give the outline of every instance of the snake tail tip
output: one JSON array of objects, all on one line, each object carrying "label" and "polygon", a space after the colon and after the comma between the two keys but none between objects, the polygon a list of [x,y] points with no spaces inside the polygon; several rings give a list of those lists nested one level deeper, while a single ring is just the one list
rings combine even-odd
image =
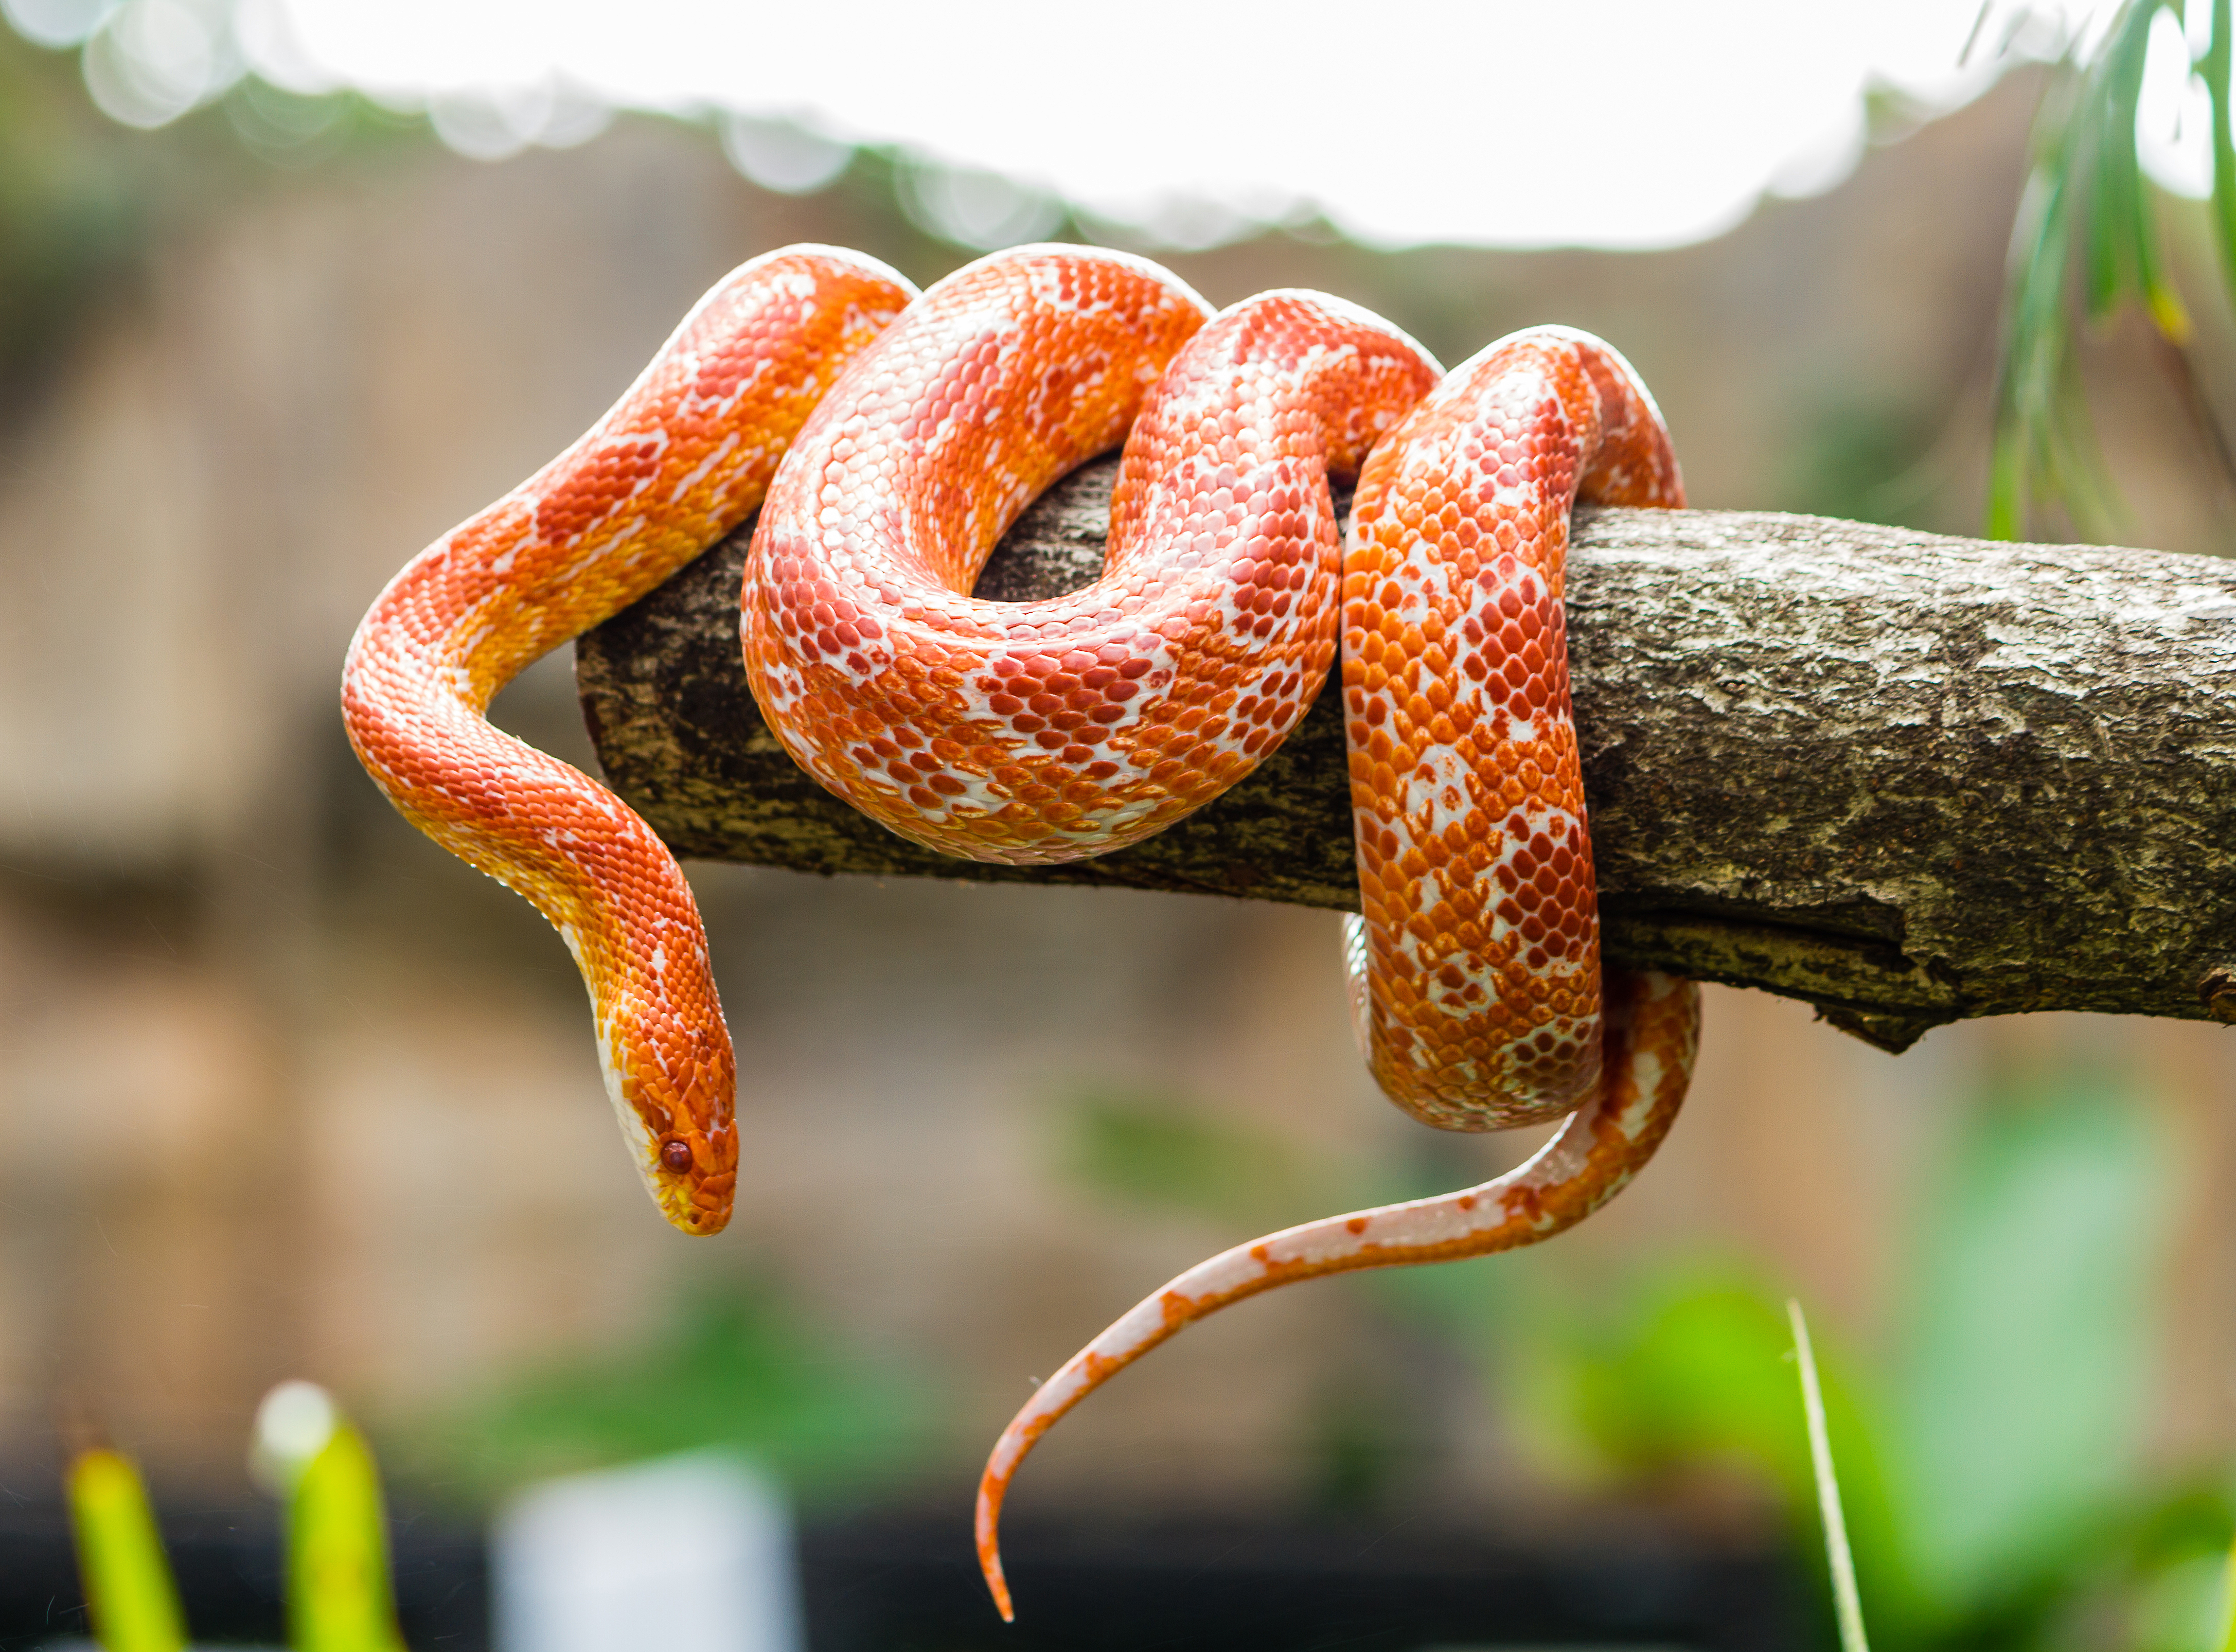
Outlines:
[{"label": "snake tail tip", "polygon": [[981,1557],[982,1571],[998,1613],[1005,1623],[1013,1623],[1015,1620],[1014,1605],[1006,1583],[998,1554]]},{"label": "snake tail tip", "polygon": [[1015,1612],[999,1550],[998,1526],[1001,1504],[1007,1489],[1007,1477],[997,1478],[990,1473],[981,1483],[977,1515],[977,1551],[983,1576],[997,1611],[1005,1623],[1015,1622]]}]

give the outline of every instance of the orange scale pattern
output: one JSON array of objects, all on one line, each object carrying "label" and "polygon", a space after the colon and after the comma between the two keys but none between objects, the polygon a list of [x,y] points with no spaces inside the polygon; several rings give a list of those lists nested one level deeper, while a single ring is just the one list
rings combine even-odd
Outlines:
[{"label": "orange scale pattern", "polygon": [[[746,670],[772,726],[811,773],[904,837],[970,859],[1031,865],[1121,848],[1213,799],[1279,745],[1318,692],[1340,642],[1364,909],[1345,936],[1359,1037],[1382,1087],[1428,1122],[1470,1130],[1569,1114],[1565,1129],[1524,1167],[1477,1188],[1310,1223],[1227,1252],[1175,1279],[1069,1361],[1012,1420],[981,1481],[979,1556],[1006,1616],[996,1525],[1010,1477],[1046,1430],[1100,1384],[1193,1320],[1274,1286],[1333,1272],[1449,1260],[1540,1241],[1603,1203],[1647,1162],[1682,1102],[1698,1037],[1698,993],[1683,980],[1600,971],[1591,853],[1569,696],[1562,598],[1569,512],[1576,498],[1675,507],[1683,488],[1659,412],[1622,358],[1588,335],[1542,328],[1502,340],[1445,379],[1417,346],[1367,313],[1315,293],[1269,293],[1215,315],[1175,278],[1141,260],[1078,247],[1025,248],[980,260],[924,294],[858,254],[799,247],[749,262],[708,294],[611,412],[549,466],[421,553],[375,601],[352,643],[342,688],[348,734],[371,774],[415,825],[529,898],[562,930],[589,988],[608,1090],[660,1208],[687,1232],[714,1233],[727,1220],[735,1179],[734,1063],[690,889],[651,829],[602,787],[487,724],[489,701],[527,662],[637,599],[762,504],[740,604]],[[969,593],[994,542],[1040,490],[1124,438],[1105,574],[1088,589],[1041,603],[982,602]],[[1329,477],[1359,473],[1349,550],[1338,546]]]},{"label": "orange scale pattern", "polygon": [[1542,1241],[1585,1217],[1635,1176],[1671,1127],[1688,1087],[1699,1034],[1699,994],[1692,983],[1654,973],[1601,972],[1590,846],[1569,692],[1562,597],[1569,514],[1575,500],[1679,507],[1683,486],[1659,411],[1621,357],[1588,335],[1546,327],[1503,339],[1455,371],[1374,448],[1359,480],[1345,564],[1342,680],[1364,911],[1346,925],[1346,956],[1359,1038],[1378,1081],[1391,1097],[1431,1125],[1476,1130],[1568,1115],[1563,1129],[1524,1166],[1475,1188],[1307,1223],[1235,1247],[1186,1271],[1115,1322],[1036,1389],[996,1441],[980,1480],[976,1535],[983,1575],[1005,1619],[1014,1609],[998,1548],[999,1514],[1021,1463],[1059,1419],[1118,1372],[1194,1321],[1267,1289],[1327,1274],[1458,1260]]},{"label": "orange scale pattern", "polygon": [[831,248],[792,247],[746,263],[702,299],[634,385],[585,436],[518,488],[427,547],[377,597],[355,635],[345,668],[341,701],[348,736],[365,768],[403,814],[439,843],[525,896],[560,930],[586,978],[608,1091],[653,1197],[671,1222],[690,1233],[714,1233],[728,1221],[735,1183],[734,1061],[692,892],[665,846],[635,813],[587,775],[496,730],[483,716],[490,701],[526,664],[639,599],[756,509],[792,438],[852,359],[904,309],[915,289],[874,260]]},{"label": "orange scale pattern", "polygon": [[[957,857],[1023,865],[1110,852],[1161,830],[1227,790],[1279,745],[1316,694],[1334,656],[1340,556],[1327,478],[1348,475],[1437,378],[1436,365],[1408,339],[1365,313],[1315,293],[1268,293],[1209,319],[1201,300],[1164,271],[1122,254],[1050,247],[994,254],[937,284],[854,365],[810,421],[779,472],[755,533],[742,593],[741,632],[750,684],[787,751],[829,789],[904,837]],[[997,537],[1050,482],[1125,439],[1103,576],[1088,589],[1038,602],[996,603],[968,594]]]},{"label": "orange scale pattern", "polygon": [[1681,506],[1682,482],[1661,418],[1641,382],[1614,350],[1582,334],[1547,327],[1502,339],[1455,372],[1374,454],[1359,482],[1345,566],[1343,681],[1363,906],[1352,939],[1352,996],[1371,1067],[1385,1093],[1430,1124],[1476,1131],[1547,1120],[1574,1111],[1600,1082],[1601,975],[1591,851],[1570,699],[1562,597],[1569,512],[1577,497],[1641,506]]}]

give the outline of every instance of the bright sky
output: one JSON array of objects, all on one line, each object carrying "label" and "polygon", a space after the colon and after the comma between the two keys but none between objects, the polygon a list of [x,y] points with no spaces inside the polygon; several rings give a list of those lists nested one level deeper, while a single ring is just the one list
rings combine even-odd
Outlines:
[{"label": "bright sky", "polygon": [[[1886,87],[1929,109],[1951,108],[1980,92],[2012,58],[2049,47],[2055,31],[2011,1],[1896,0],[1395,0],[1338,6],[1303,0],[1128,0],[1124,7],[1016,0],[852,0],[845,5],[687,0],[0,0],[0,11],[34,40],[83,47],[89,89],[120,120],[159,125],[248,69],[297,90],[352,85],[398,107],[425,108],[454,148],[495,161],[533,142],[568,143],[595,134],[610,105],[714,113],[740,169],[775,188],[806,188],[828,180],[854,142],[898,145],[918,161],[908,181],[913,207],[957,239],[991,246],[1045,232],[1057,197],[1177,244],[1201,244],[1315,207],[1367,242],[1651,247],[1700,239],[1734,224],[1765,192],[1805,194],[1838,181],[1862,151],[1866,89]],[[2154,55],[2145,155],[2162,180],[2193,190],[2209,171],[2180,33],[2168,20]]]}]

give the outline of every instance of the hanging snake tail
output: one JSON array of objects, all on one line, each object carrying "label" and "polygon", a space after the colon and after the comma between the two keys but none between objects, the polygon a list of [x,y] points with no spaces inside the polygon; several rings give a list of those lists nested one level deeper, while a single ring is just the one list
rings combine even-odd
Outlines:
[{"label": "hanging snake tail", "polygon": [[562,931],[590,991],[606,1087],[653,1197],[670,1222],[689,1233],[712,1234],[727,1221],[735,1181],[734,1061],[694,900],[673,857],[643,819],[589,776],[495,729],[483,714],[497,692],[531,661],[635,602],[740,523],[760,504],[784,451],[833,382],[915,296],[904,278],[862,254],[803,245],[746,262],[707,293],[615,406],[589,432],[527,481],[426,548],[377,597],[353,639],[341,684],[345,725],[359,760],[400,813],[438,843],[527,898]]},{"label": "hanging snake tail", "polygon": [[1576,1224],[1627,1185],[1658,1148],[1682,1103],[1698,1043],[1699,988],[1690,981],[1655,972],[1624,973],[1609,970],[1604,979],[1605,1043],[1599,1089],[1530,1161],[1493,1181],[1462,1191],[1313,1221],[1227,1250],[1182,1273],[1105,1330],[1043,1384],[1003,1431],[983,1470],[977,1503],[976,1540],[983,1575],[1005,1622],[1015,1616],[999,1552],[998,1522],[1007,1490],[1023,1458],[1062,1416],[1120,1371],[1194,1321],[1253,1295],[1299,1280],[1345,1272],[1463,1260],[1540,1242]]}]

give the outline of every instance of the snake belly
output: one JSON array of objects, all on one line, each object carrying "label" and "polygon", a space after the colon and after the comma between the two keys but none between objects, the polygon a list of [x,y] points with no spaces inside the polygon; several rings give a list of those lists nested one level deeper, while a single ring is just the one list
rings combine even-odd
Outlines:
[{"label": "snake belly", "polygon": [[585,774],[493,728],[483,714],[498,690],[529,662],[636,601],[741,522],[759,503],[790,440],[845,368],[904,308],[915,289],[875,260],[836,249],[799,246],[749,260],[704,296],[627,393],[588,433],[527,481],[426,548],[377,597],[355,635],[345,665],[341,704],[349,739],[368,773],[404,816],[438,843],[525,896],[559,929],[586,980],[608,1093],[648,1188],[668,1220],[688,1233],[713,1234],[727,1222],[735,1184],[734,1061],[692,892],[668,849],[637,814]]}]

